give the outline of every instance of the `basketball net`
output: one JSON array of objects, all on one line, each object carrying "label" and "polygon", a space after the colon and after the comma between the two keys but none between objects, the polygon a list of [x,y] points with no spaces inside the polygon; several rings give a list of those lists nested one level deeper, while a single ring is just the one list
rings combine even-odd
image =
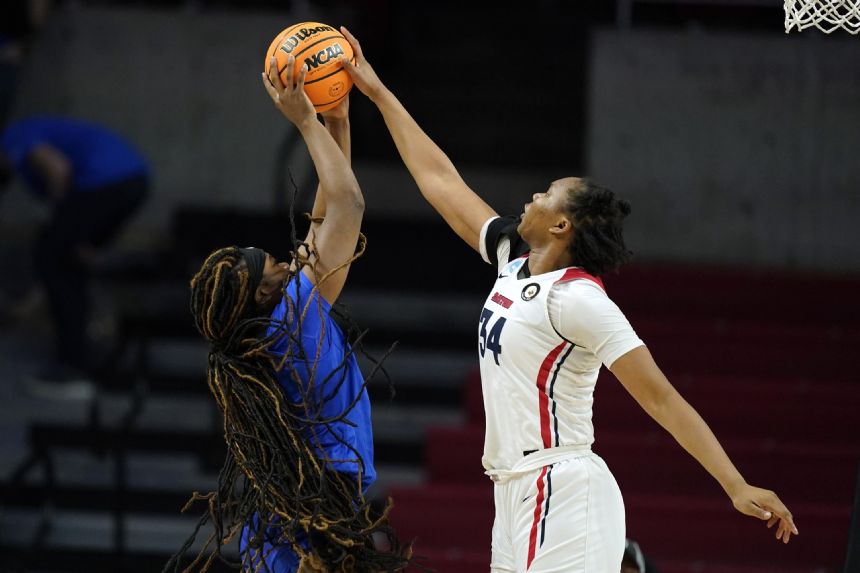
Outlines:
[{"label": "basketball net", "polygon": [[860,31],[860,0],[784,0],[785,22],[785,32],[788,33],[794,29],[798,32],[813,26],[828,34],[841,27],[848,32],[855,35]]}]

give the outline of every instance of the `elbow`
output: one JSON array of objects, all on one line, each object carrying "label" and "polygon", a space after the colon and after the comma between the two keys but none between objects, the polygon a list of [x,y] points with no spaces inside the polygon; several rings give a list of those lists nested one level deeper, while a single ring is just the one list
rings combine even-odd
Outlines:
[{"label": "elbow", "polygon": [[333,215],[336,211],[338,217],[361,218],[365,210],[365,201],[359,185],[356,183],[328,187],[332,190],[328,193],[325,212],[327,216]]},{"label": "elbow", "polygon": [[642,406],[650,416],[662,426],[666,427],[666,424],[676,410],[677,402],[676,400],[679,396],[674,389],[664,389],[649,397],[647,401]]},{"label": "elbow", "polygon": [[353,208],[358,215],[364,215],[364,196],[361,192],[361,188],[356,184],[351,188],[349,195]]},{"label": "elbow", "polygon": [[358,213],[363,215],[365,210],[365,202],[364,197],[359,186],[356,184],[354,187],[352,194],[353,202],[354,207]]}]

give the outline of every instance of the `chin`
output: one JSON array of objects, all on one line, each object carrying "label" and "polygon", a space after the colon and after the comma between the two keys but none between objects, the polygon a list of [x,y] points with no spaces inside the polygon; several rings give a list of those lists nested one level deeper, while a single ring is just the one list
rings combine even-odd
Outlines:
[{"label": "chin", "polygon": [[524,228],[524,223],[523,216],[520,216],[520,218],[516,228],[517,233],[522,237]]}]

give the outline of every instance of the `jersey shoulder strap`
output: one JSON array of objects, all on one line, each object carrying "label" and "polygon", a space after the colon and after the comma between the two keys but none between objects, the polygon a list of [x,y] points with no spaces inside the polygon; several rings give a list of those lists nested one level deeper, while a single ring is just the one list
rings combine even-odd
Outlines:
[{"label": "jersey shoulder strap", "polygon": [[606,290],[602,280],[598,277],[592,275],[580,268],[576,267],[569,267],[565,272],[554,284],[559,284],[569,282],[574,280],[583,279],[590,280],[596,284],[605,292]]}]

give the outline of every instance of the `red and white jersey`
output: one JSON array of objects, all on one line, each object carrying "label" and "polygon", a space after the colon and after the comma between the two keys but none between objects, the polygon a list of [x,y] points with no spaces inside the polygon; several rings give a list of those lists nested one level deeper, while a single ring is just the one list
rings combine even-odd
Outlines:
[{"label": "red and white jersey", "polygon": [[511,219],[493,218],[486,222],[481,233],[481,253],[486,262],[497,265],[498,278],[480,314],[478,341],[482,386],[486,419],[486,429],[483,464],[487,470],[508,470],[529,452],[561,446],[590,446],[594,440],[592,417],[593,392],[601,364],[611,365],[618,357],[643,344],[619,309],[607,296],[601,280],[574,266],[534,276],[528,275],[527,254],[511,260],[511,248],[522,249],[522,242],[512,229]]}]

